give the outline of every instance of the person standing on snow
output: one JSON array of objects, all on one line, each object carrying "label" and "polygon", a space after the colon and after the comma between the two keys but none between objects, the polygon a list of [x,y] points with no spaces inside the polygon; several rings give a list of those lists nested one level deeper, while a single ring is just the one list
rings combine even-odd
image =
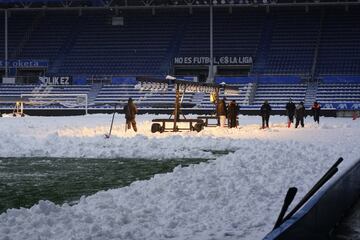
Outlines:
[{"label": "person standing on snow", "polygon": [[228,118],[229,122],[228,127],[231,128],[237,127],[237,117],[239,113],[239,107],[235,100],[233,100],[229,103],[228,110]]},{"label": "person standing on snow", "polygon": [[291,98],[290,98],[288,103],[286,105],[286,114],[288,117],[288,128],[290,127],[291,123],[295,122],[294,121],[295,107],[296,109],[295,103],[293,103]]},{"label": "person standing on snow", "polygon": [[304,126],[304,122],[305,110],[304,103],[301,101],[296,107],[295,113],[296,121],[295,128],[297,128],[299,124],[300,123],[303,128]]},{"label": "person standing on snow", "polygon": [[316,100],[313,104],[311,109],[313,114],[314,120],[316,122],[319,124],[320,110],[321,109],[320,105]]},{"label": "person standing on snow", "polygon": [[226,118],[227,114],[227,110],[226,101],[225,103],[226,98],[224,97],[223,99],[218,102],[217,107],[217,116],[219,117],[220,121],[220,127],[225,127]]},{"label": "person standing on snow", "polygon": [[125,118],[126,120],[127,129],[131,129],[131,125],[132,126],[134,131],[137,132],[136,122],[135,119],[135,115],[136,115],[138,111],[136,106],[133,101],[131,97],[128,100],[128,102],[124,107]]},{"label": "person standing on snow", "polygon": [[267,128],[269,128],[269,119],[271,111],[272,110],[270,105],[266,99],[260,109],[260,113],[262,117],[262,127],[264,130],[265,126]]}]

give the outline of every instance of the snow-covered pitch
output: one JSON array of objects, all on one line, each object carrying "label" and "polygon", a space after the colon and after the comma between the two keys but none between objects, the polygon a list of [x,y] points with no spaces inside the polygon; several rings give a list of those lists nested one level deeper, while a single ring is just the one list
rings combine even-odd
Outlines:
[{"label": "snow-covered pitch", "polygon": [[[105,139],[104,134],[108,133],[111,119],[111,114],[69,117],[46,117],[0,118],[0,157],[42,157],[101,158],[106,159],[118,157],[156,159],[191,158],[213,158],[214,160],[183,168],[177,166],[172,173],[156,175],[151,180],[134,182],[130,186],[118,189],[105,190],[88,197],[82,197],[76,205],[57,205],[44,199],[29,209],[10,209],[0,215],[0,239],[22,240],[41,239],[90,239],[94,240],[119,239],[151,240],[172,239],[182,240],[235,239],[260,239],[271,230],[279,212],[287,189],[294,186],[298,188],[298,193],[291,208],[327,170],[341,156],[344,160],[340,167],[337,177],[359,159],[360,133],[360,119],[354,121],[349,118],[320,118],[320,125],[315,124],[309,116],[305,121],[305,128],[287,128],[286,116],[271,116],[270,121],[270,129],[260,130],[261,117],[239,116],[240,127],[236,129],[208,128],[200,132],[159,133],[153,134],[150,131],[152,115],[137,116],[138,132],[129,131],[125,132],[123,115],[116,115],[111,139]],[[232,152],[218,158],[210,152],[215,150]]]}]

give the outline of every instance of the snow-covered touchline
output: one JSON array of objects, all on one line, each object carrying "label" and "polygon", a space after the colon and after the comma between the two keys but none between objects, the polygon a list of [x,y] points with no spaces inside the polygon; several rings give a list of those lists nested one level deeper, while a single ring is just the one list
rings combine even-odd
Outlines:
[{"label": "snow-covered touchline", "polygon": [[260,239],[272,229],[288,187],[296,186],[299,191],[294,201],[295,204],[340,156],[344,157],[344,163],[340,167],[340,172],[359,158],[358,152],[360,127],[359,122],[348,119],[322,118],[320,126],[308,122],[303,129],[286,128],[284,117],[271,117],[271,129],[259,130],[258,117],[240,117],[241,129],[207,128],[200,133],[190,132],[155,134],[150,134],[151,115],[138,116],[139,133],[124,132],[122,122],[116,119],[111,139],[104,139],[103,135],[108,129],[109,115],[92,115],[84,117],[54,118],[45,118],[5,119],[0,126],[2,137],[0,144],[0,157],[21,156],[77,157],[111,158],[122,157],[157,159],[186,158],[216,158],[210,151],[234,151],[211,161],[183,168],[177,166],[172,173],[155,175],[151,180],[134,182],[130,186],[118,189],[103,191],[88,197],[82,197],[77,205],[56,205],[47,201],[43,201],[29,209],[12,209],[0,215],[0,232],[4,239],[162,239]]}]

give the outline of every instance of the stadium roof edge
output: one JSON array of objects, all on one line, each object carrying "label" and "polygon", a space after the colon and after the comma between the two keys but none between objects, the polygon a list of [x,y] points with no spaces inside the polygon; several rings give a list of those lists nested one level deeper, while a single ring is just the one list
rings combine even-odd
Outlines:
[{"label": "stadium roof edge", "polygon": [[[167,4],[162,4],[124,5],[126,4],[121,5],[115,4],[117,2],[111,1],[105,4],[95,5],[68,4],[68,1],[42,1],[41,3],[38,1],[28,1],[25,5],[23,0],[18,2],[11,0],[8,3],[0,2],[0,11],[6,11],[4,10],[13,11],[36,10],[112,10],[116,9],[123,10],[130,9],[128,10],[145,9],[178,9],[201,8],[207,8],[210,6],[207,4],[197,4],[191,3],[175,5]],[[325,1],[319,2],[316,1],[312,2],[293,2],[289,3],[285,2],[271,3],[265,4],[261,3],[253,4],[255,3],[237,4],[218,4],[212,6],[215,8],[252,8],[256,7],[267,8],[290,7],[310,7],[333,6],[360,6],[360,2],[358,1],[337,2],[331,1]]]}]

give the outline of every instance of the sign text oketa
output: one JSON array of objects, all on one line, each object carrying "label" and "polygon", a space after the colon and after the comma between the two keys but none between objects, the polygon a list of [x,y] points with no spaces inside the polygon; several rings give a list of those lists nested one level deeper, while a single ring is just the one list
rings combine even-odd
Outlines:
[{"label": "sign text oketa", "polygon": [[[16,60],[8,60],[8,68],[44,68],[48,67],[48,61],[46,60],[41,60],[23,59],[18,59]],[[4,60],[0,60],[0,68],[5,68],[5,62]]]}]

